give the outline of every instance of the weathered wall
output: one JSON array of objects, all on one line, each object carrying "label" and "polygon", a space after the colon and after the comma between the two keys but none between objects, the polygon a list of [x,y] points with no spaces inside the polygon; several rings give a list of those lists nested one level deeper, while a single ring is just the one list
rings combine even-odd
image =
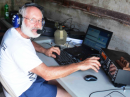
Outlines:
[{"label": "weathered wall", "polygon": [[[36,0],[35,2],[43,6],[44,8],[44,16],[49,17],[47,18],[52,19],[56,21],[60,21],[60,22],[65,20],[69,18],[73,18],[72,23],[73,24],[74,24],[76,28],[80,29],[82,31],[86,32],[88,25],[90,24],[103,28],[107,30],[109,30],[113,32],[113,35],[109,45],[108,48],[116,50],[124,51],[130,54],[130,46],[129,48],[130,42],[130,27],[123,24],[119,22],[109,18],[102,18],[95,16],[92,15],[86,12],[80,10],[62,6],[55,3],[50,2],[48,1]],[[72,0],[74,1],[81,2],[79,3],[91,4],[91,5],[100,7],[115,11],[130,15],[130,0]]]},{"label": "weathered wall", "polygon": [[128,14],[130,15],[130,9],[129,11],[130,4],[130,0],[70,0],[72,1],[76,1],[81,3],[90,4],[94,6],[96,6],[111,10],[123,13]]}]

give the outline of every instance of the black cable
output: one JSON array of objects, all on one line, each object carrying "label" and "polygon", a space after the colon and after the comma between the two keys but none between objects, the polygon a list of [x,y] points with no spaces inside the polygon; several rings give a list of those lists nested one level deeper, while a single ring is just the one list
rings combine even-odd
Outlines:
[{"label": "black cable", "polygon": [[69,18],[67,19],[63,22],[60,24],[65,25],[66,22],[70,19],[71,19],[70,26],[69,28],[68,26],[69,30],[74,30],[81,31],[79,29],[75,28],[75,26],[76,25],[72,24],[72,18]]},{"label": "black cable", "polygon": [[67,29],[67,27],[65,24],[66,22],[67,24],[67,21],[71,19],[70,26],[71,27],[68,27],[69,28],[68,31],[73,31],[74,30],[81,31],[79,29],[75,28],[75,26],[76,25],[72,24],[72,19],[74,18],[69,18],[59,24],[64,25],[66,26]]},{"label": "black cable", "polygon": [[64,24],[70,19],[71,19],[71,23],[69,24],[72,24],[72,18],[69,18],[67,19],[63,22],[60,24]]},{"label": "black cable", "polygon": [[34,41],[35,38],[31,38],[31,41]]},{"label": "black cable", "polygon": [[[115,90],[113,91],[118,90],[124,90],[122,89],[108,89],[110,90],[105,90],[97,91],[90,93],[89,97],[91,97],[92,94],[100,92],[110,91]],[[126,88],[125,90],[130,90],[130,88]],[[121,94],[125,97],[127,96],[125,96],[121,93],[119,94]],[[109,93],[110,94],[113,92]]]},{"label": "black cable", "polygon": [[78,31],[80,31],[80,30],[76,28],[72,28],[75,29]]},{"label": "black cable", "polygon": [[111,94],[115,92],[117,92],[123,96],[125,97],[127,97],[120,92],[118,91],[113,91],[111,92],[105,96],[103,97],[106,97]]},{"label": "black cable", "polygon": [[[74,29],[75,27],[74,23],[73,25],[72,23],[70,26],[70,29]],[[72,26],[73,26],[73,27],[72,28]]]},{"label": "black cable", "polygon": [[70,27],[67,28],[71,29],[72,21],[73,18],[69,18],[67,19],[60,24],[65,25],[66,22],[71,19],[70,23]]}]

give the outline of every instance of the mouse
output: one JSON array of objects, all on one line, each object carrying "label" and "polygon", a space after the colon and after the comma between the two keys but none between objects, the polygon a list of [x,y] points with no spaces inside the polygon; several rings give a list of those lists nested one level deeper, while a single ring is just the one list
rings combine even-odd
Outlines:
[{"label": "mouse", "polygon": [[83,78],[87,81],[97,81],[97,77],[93,75],[87,75]]}]

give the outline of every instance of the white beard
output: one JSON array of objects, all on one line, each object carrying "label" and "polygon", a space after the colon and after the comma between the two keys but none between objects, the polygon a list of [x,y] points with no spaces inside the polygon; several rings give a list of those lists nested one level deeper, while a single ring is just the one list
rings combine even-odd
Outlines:
[{"label": "white beard", "polygon": [[[38,29],[37,30],[39,29],[34,27],[32,28],[30,28],[25,25],[24,21],[22,21],[21,30],[24,34],[31,38],[36,38],[40,36],[41,34],[34,35],[32,31],[30,30],[34,29]],[[40,31],[42,28],[40,29],[39,27]]]}]

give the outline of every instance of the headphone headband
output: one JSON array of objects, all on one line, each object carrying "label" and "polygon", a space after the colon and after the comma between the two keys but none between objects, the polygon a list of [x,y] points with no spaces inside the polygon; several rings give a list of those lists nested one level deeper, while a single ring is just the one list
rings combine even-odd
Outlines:
[{"label": "headphone headband", "polygon": [[43,7],[35,3],[24,3],[26,4],[19,9],[23,9],[21,8],[26,7],[34,6],[38,8],[42,11],[43,9]]}]

